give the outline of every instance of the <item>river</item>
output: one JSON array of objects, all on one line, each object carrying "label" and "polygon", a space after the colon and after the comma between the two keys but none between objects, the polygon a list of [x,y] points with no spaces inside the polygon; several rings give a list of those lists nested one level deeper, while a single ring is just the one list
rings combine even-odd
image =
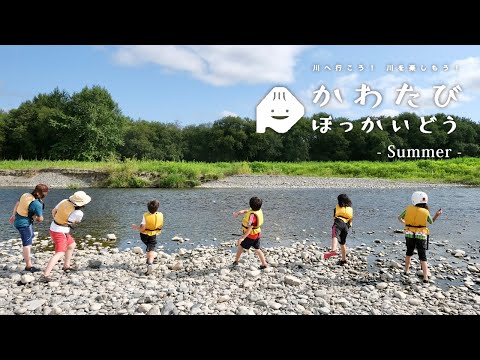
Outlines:
[{"label": "river", "polygon": [[[354,233],[349,234],[346,245],[353,247],[362,244],[370,246],[380,239],[386,249],[397,240],[404,240],[403,234],[394,233],[394,229],[402,229],[402,225],[397,219],[398,214],[409,204],[412,188],[388,189],[279,189],[193,189],[183,190],[161,189],[90,189],[86,190],[93,200],[84,209],[84,220],[74,231],[74,237],[83,237],[88,234],[98,238],[106,237],[109,232],[117,236],[116,246],[121,249],[141,244],[138,233],[130,228],[132,223],[139,224],[146,209],[147,201],[158,198],[165,220],[164,230],[159,237],[159,243],[168,252],[175,251],[179,247],[187,248],[202,245],[214,245],[237,238],[241,231],[241,219],[231,216],[234,211],[248,207],[248,201],[251,196],[262,197],[265,220],[262,240],[263,246],[288,245],[293,242],[306,240],[329,246],[333,211],[339,192],[347,192],[353,202],[354,214]],[[434,224],[430,225],[431,235],[430,252],[441,254],[448,248],[461,248],[471,255],[479,252],[480,226],[478,221],[480,192],[479,188],[453,187],[449,188],[423,189],[428,192],[432,215],[440,206],[444,212]],[[18,232],[8,221],[15,203],[21,194],[32,189],[10,188],[0,188],[1,241],[18,236]],[[61,189],[52,189],[45,200],[46,210],[45,221],[34,226],[40,238],[46,237],[51,220],[51,209],[61,200],[71,195],[75,190]],[[170,240],[176,235],[190,239],[181,244]],[[446,246],[434,245],[447,242]]]}]

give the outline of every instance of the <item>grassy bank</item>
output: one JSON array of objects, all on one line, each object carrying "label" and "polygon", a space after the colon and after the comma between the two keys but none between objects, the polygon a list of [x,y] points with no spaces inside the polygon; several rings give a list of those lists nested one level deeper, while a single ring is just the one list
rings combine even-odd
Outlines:
[{"label": "grassy bank", "polygon": [[471,185],[480,185],[480,158],[457,158],[449,160],[432,160],[381,162],[360,161],[356,162],[303,162],[291,163],[257,162],[215,163],[148,161],[130,160],[123,162],[116,161],[106,162],[48,161],[0,161],[0,170],[33,170],[56,169],[79,169],[100,171],[109,174],[100,186],[111,187],[158,187],[173,188],[192,187],[200,184],[205,181],[218,179],[230,175],[251,174],[309,176],[326,177],[341,177],[380,178],[396,180],[424,181],[450,183],[461,183]]}]

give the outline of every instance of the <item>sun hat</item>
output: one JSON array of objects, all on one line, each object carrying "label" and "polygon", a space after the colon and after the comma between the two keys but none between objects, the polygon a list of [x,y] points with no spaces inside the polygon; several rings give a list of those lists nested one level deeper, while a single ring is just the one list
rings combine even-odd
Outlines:
[{"label": "sun hat", "polygon": [[87,204],[91,201],[91,197],[88,195],[83,191],[78,191],[73,194],[73,195],[69,197],[69,200],[77,206],[83,206]]},{"label": "sun hat", "polygon": [[420,204],[427,204],[428,200],[428,196],[425,192],[419,191],[417,191],[412,194],[412,199],[411,197],[412,203],[413,205]]}]

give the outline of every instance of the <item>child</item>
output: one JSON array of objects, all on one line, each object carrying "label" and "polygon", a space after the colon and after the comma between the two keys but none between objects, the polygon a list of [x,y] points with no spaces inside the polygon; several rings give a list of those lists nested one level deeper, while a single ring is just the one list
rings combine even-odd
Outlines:
[{"label": "child", "polygon": [[34,219],[38,222],[43,222],[43,214],[44,204],[42,200],[47,196],[48,190],[48,186],[44,184],[37,184],[32,193],[24,193],[14,207],[12,216],[10,218],[9,222],[15,226],[19,232],[22,240],[22,251],[24,260],[26,264],[25,271],[36,272],[41,270],[32,266],[31,256],[30,252],[34,235],[33,225]]},{"label": "child", "polygon": [[263,225],[264,221],[263,213],[261,209],[262,201],[259,197],[252,197],[249,202],[250,206],[250,210],[240,210],[232,214],[236,219],[239,214],[245,214],[242,220],[242,227],[243,235],[237,242],[237,246],[238,246],[235,260],[233,266],[238,265],[238,262],[244,249],[248,249],[253,246],[257,255],[261,262],[259,269],[265,269],[267,265],[264,254],[260,249],[261,226]]},{"label": "child", "polygon": [[438,209],[433,219],[431,218],[428,205],[427,206],[428,198],[426,193],[419,191],[417,191],[412,194],[412,205],[408,206],[399,216],[398,219],[405,224],[404,230],[407,248],[405,260],[405,270],[404,274],[407,275],[409,271],[412,256],[415,248],[417,248],[418,255],[421,262],[421,266],[423,274],[423,282],[428,284],[428,270],[426,254],[426,250],[428,249],[429,231],[427,227],[427,223],[432,224],[439,217],[442,212],[442,209]]},{"label": "child", "polygon": [[142,241],[146,246],[147,270],[144,275],[151,275],[153,268],[153,262],[155,255],[155,250],[157,243],[156,235],[161,233],[164,221],[162,212],[158,212],[159,205],[159,201],[153,200],[148,202],[147,207],[149,212],[145,212],[140,226],[132,224],[132,228],[140,232],[140,237]]},{"label": "child", "polygon": [[91,197],[87,195],[84,191],[76,191],[73,195],[57,204],[52,211],[53,220],[50,227],[50,234],[55,246],[55,253],[49,261],[43,275],[42,282],[47,282],[51,281],[50,274],[54,267],[63,255],[65,255],[63,267],[63,271],[67,273],[71,271],[76,271],[77,269],[70,266],[71,260],[76,243],[70,233],[70,229],[76,224],[81,223],[83,216],[83,207],[91,201]]},{"label": "child", "polygon": [[337,198],[338,203],[334,211],[334,222],[332,228],[332,248],[331,252],[324,255],[324,258],[327,259],[332,256],[338,255],[337,254],[336,250],[337,240],[340,244],[341,254],[341,260],[336,264],[340,265],[344,265],[347,263],[346,256],[346,238],[348,234],[348,229],[352,226],[353,214],[352,203],[346,194],[340,194]]}]

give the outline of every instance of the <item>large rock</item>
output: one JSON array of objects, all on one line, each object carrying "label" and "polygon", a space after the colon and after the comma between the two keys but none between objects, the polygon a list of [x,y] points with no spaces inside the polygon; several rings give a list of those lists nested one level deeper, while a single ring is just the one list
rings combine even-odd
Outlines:
[{"label": "large rock", "polygon": [[89,260],[88,265],[89,268],[97,269],[101,267],[102,265],[102,261],[100,260]]},{"label": "large rock", "polygon": [[167,301],[162,309],[161,315],[169,315],[174,314],[175,311],[177,311],[177,309],[175,305],[172,301]]},{"label": "large rock", "polygon": [[27,309],[27,310],[32,311],[36,310],[39,307],[43,305],[46,301],[47,300],[41,299],[38,299],[27,302],[25,302],[24,305]]},{"label": "large rock", "polygon": [[111,234],[107,234],[107,236],[106,234],[107,240],[112,241],[116,240],[116,235],[112,233]]},{"label": "large rock", "polygon": [[466,252],[460,249],[457,249],[452,252],[455,257],[464,257],[466,253]]},{"label": "large rock", "polygon": [[143,249],[137,246],[135,247],[134,247],[132,251],[136,254],[140,254],[139,255],[143,254]]},{"label": "large rock", "polygon": [[251,270],[253,271],[248,271],[247,274],[251,277],[258,277],[256,276],[260,275],[261,271],[259,270]]},{"label": "large rock", "polygon": [[296,277],[292,275],[286,275],[284,278],[284,282],[289,285],[297,286],[301,284],[302,282],[301,280]]},{"label": "large rock", "polygon": [[25,274],[21,276],[21,282],[24,284],[32,282],[35,280],[34,276],[33,276],[29,274]]},{"label": "large rock", "polygon": [[382,283],[378,283],[376,286],[376,288],[381,290],[386,288],[388,287],[388,283],[384,282],[380,282]]},{"label": "large rock", "polygon": [[[417,276],[422,277],[423,277],[423,269],[422,271],[421,269],[417,271],[416,274]],[[430,270],[428,268],[427,275],[430,276],[431,276]]]},{"label": "large rock", "polygon": [[422,302],[423,301],[419,298],[411,298],[408,300],[409,304],[417,306],[421,304]]},{"label": "large rock", "polygon": [[182,261],[178,261],[176,262],[172,265],[171,269],[175,271],[181,270],[183,267],[183,263]]}]

